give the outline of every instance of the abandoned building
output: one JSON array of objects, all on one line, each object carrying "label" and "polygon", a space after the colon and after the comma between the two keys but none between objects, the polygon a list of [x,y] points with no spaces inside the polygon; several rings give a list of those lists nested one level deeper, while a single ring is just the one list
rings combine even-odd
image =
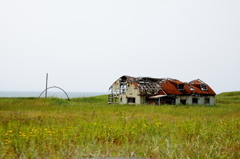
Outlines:
[{"label": "abandoned building", "polygon": [[187,105],[193,105],[197,104],[202,105],[215,105],[215,97],[216,93],[211,89],[211,87],[204,82],[199,79],[194,80],[190,82],[182,82],[176,79],[166,78],[137,77],[122,76],[113,83],[109,89],[111,93],[109,94],[108,99],[108,104],[149,104],[160,105],[165,104],[176,105],[180,104]]}]

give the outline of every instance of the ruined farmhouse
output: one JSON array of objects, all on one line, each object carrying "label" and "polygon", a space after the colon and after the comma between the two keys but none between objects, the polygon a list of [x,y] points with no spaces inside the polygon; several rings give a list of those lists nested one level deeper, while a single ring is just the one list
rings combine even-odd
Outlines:
[{"label": "ruined farmhouse", "polygon": [[166,78],[137,77],[122,76],[113,83],[109,89],[111,93],[109,94],[108,99],[108,103],[111,104],[115,103],[122,104],[151,104],[160,105],[165,104],[176,105],[180,104],[187,105],[215,105],[215,97],[216,93],[211,89],[211,87],[201,80],[197,79],[190,82],[182,82],[176,79]]}]

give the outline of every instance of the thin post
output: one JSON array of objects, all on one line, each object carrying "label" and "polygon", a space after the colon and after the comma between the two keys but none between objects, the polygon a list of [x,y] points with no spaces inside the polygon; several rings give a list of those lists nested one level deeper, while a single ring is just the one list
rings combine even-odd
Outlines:
[{"label": "thin post", "polygon": [[48,72],[46,75],[46,85],[45,98],[47,98],[47,93],[48,81]]}]

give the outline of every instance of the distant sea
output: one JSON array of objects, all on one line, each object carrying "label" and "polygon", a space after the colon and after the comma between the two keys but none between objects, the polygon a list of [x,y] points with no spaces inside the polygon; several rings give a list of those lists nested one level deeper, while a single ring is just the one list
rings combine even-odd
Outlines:
[{"label": "distant sea", "polygon": [[[39,97],[42,92],[34,91],[0,91],[0,97]],[[71,98],[84,97],[88,97],[102,95],[108,94],[108,92],[66,92],[70,99]],[[63,92],[56,92],[48,91],[47,94],[48,97],[66,98],[67,98],[66,94]],[[45,91],[41,96],[41,97],[45,97]]]}]

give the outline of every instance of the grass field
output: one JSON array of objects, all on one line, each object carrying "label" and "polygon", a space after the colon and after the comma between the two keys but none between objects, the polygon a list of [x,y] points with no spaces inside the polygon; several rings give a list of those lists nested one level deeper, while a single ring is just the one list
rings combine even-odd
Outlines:
[{"label": "grass field", "polygon": [[165,105],[161,106],[145,105],[107,105],[107,96],[103,96],[80,98],[76,98],[69,101],[65,99],[51,98],[46,99],[32,98],[0,98],[0,158],[64,158],[117,157],[158,158],[240,158],[240,92],[228,92],[216,96],[216,106],[175,106]]}]

